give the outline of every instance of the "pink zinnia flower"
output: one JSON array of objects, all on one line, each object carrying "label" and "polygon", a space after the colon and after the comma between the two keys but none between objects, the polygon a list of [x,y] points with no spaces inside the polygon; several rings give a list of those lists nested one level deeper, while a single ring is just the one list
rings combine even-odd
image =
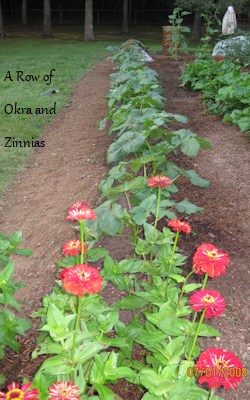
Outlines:
[{"label": "pink zinnia flower", "polygon": [[231,352],[227,352],[220,348],[209,348],[200,354],[200,356],[194,368],[202,375],[197,381],[201,384],[207,382],[210,388],[224,386],[225,390],[232,389],[236,389],[242,378],[245,374],[245,370],[242,365],[239,359]]},{"label": "pink zinnia flower", "polygon": [[66,218],[66,220],[93,220],[97,218],[95,211],[88,207],[84,207],[82,208],[73,208],[69,209],[68,214],[68,215]]},{"label": "pink zinnia flower", "polygon": [[[72,240],[68,242],[63,246],[62,252],[63,251],[64,256],[68,256],[68,255],[72,256],[76,256],[77,255],[81,252],[82,246],[80,241],[78,240]],[[86,251],[86,245],[84,245],[84,254]]]},{"label": "pink zinnia flower", "polygon": [[49,394],[51,400],[80,400],[79,393],[80,393],[80,389],[72,382],[67,382],[61,381],[55,383],[49,387],[49,389],[48,396]]},{"label": "pink zinnia flower", "polygon": [[31,399],[35,400],[39,400],[38,396],[39,394],[37,389],[33,389],[29,391],[29,389],[32,385],[32,382],[27,383],[21,385],[21,388],[19,388],[19,385],[13,382],[13,383],[7,386],[8,390],[8,392],[6,393],[0,392],[0,399],[4,399],[9,400],[13,399],[18,400],[27,400]]},{"label": "pink zinnia flower", "polygon": [[153,188],[158,187],[162,190],[163,187],[170,187],[171,181],[171,179],[170,178],[163,175],[160,175],[156,176],[149,178],[147,184],[148,186]]},{"label": "pink zinnia flower", "polygon": [[217,317],[222,314],[226,306],[224,302],[224,299],[217,291],[204,289],[206,290],[200,290],[195,293],[191,296],[189,301],[190,305],[191,308],[196,311],[200,311],[204,309],[206,310],[205,312],[205,316],[206,318]]},{"label": "pink zinnia flower", "polygon": [[80,264],[72,267],[64,269],[61,273],[59,279],[64,280],[62,285],[65,291],[78,296],[82,296],[86,293],[91,294],[97,293],[102,289],[103,279],[101,278],[99,270],[93,267],[84,264]]},{"label": "pink zinnia flower", "polygon": [[193,268],[194,272],[202,275],[207,272],[209,277],[217,277],[226,272],[226,267],[228,267],[230,260],[228,254],[224,253],[213,245],[214,244],[205,243],[200,245],[196,251],[193,258]]},{"label": "pink zinnia flower", "polygon": [[192,228],[191,227],[188,223],[181,221],[177,219],[171,219],[173,220],[168,220],[170,221],[166,224],[170,227],[172,227],[173,230],[179,232],[184,232],[188,234],[190,233]]}]

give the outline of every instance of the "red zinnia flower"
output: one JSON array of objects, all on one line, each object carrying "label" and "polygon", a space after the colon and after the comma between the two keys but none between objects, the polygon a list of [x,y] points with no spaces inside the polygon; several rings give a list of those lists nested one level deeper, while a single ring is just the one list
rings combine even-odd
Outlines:
[{"label": "red zinnia flower", "polygon": [[[72,256],[76,256],[77,255],[81,252],[82,248],[81,242],[78,240],[72,240],[68,242],[63,246],[63,252],[64,256],[68,256],[68,255]],[[87,247],[86,243],[85,245],[84,243],[84,253],[86,253]]]},{"label": "red zinnia flower", "polygon": [[35,400],[39,400],[38,396],[39,394],[37,389],[33,389],[29,391],[27,390],[32,386],[32,382],[27,383],[21,385],[21,388],[19,388],[19,385],[13,382],[13,383],[7,386],[8,390],[8,392],[6,393],[0,392],[0,399],[5,399],[9,400],[13,399],[18,400],[27,400],[31,399]]},{"label": "red zinnia flower", "polygon": [[200,311],[204,309],[206,310],[205,312],[205,316],[206,318],[217,317],[222,314],[226,306],[224,302],[224,298],[217,292],[213,290],[209,290],[205,289],[206,290],[200,290],[193,294],[190,298],[189,303],[191,304],[190,307],[196,311]]},{"label": "red zinnia flower", "polygon": [[206,243],[199,246],[194,255],[193,260],[193,268],[194,272],[200,274],[208,273],[208,277],[217,277],[226,272],[226,269],[229,265],[229,257],[227,253],[224,253],[220,250],[216,248],[213,244],[208,244]]},{"label": "red zinnia flower", "polygon": [[77,202],[73,204],[69,207],[69,210],[74,209],[78,209],[78,210],[85,207],[89,207],[88,203],[80,201]]},{"label": "red zinnia flower", "polygon": [[104,280],[100,276],[100,272],[96,268],[82,264],[78,265],[68,268],[64,269],[60,275],[62,277],[63,283],[62,285],[65,291],[78,296],[82,296],[86,293],[91,294],[98,293],[101,289]]},{"label": "red zinnia flower", "polygon": [[62,252],[63,251],[64,256],[69,256],[67,255],[74,256],[78,255],[81,251],[81,242],[78,240],[72,240],[68,242],[63,246]]},{"label": "red zinnia flower", "polygon": [[67,382],[61,381],[55,383],[49,387],[49,389],[48,396],[49,394],[51,400],[80,400],[79,393],[80,393],[80,389],[72,382]]},{"label": "red zinnia flower", "polygon": [[181,221],[177,219],[171,219],[173,220],[168,220],[170,221],[166,224],[170,227],[172,227],[173,230],[179,232],[184,232],[188,234],[190,233],[192,228],[191,227],[188,223]]},{"label": "red zinnia flower", "polygon": [[153,188],[158,187],[162,190],[163,187],[170,187],[171,181],[171,179],[170,178],[163,175],[160,175],[156,176],[149,178],[147,184],[148,186]]},{"label": "red zinnia flower", "polygon": [[87,207],[82,207],[84,208],[70,208],[68,212],[68,217],[67,215],[66,220],[93,220],[97,217],[95,213],[91,208]]},{"label": "red zinnia flower", "polygon": [[239,359],[231,352],[226,352],[220,348],[210,348],[205,351],[201,353],[199,358],[194,368],[197,368],[197,372],[202,374],[198,381],[201,385],[202,383],[207,382],[210,388],[223,386],[227,390],[231,388],[235,390],[244,375],[244,369]]}]

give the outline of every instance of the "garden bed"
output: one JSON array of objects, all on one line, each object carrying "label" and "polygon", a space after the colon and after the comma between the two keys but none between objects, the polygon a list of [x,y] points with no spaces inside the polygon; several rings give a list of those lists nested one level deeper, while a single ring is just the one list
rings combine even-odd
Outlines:
[{"label": "garden bed", "polygon": [[[108,92],[108,76],[111,71],[111,64],[103,62],[81,81],[72,98],[71,105],[60,114],[44,135],[47,145],[45,150],[39,150],[29,161],[22,173],[6,194],[2,212],[1,224],[7,233],[19,228],[23,230],[26,245],[33,250],[34,255],[30,260],[17,260],[17,273],[18,279],[28,282],[27,288],[20,291],[19,297],[29,303],[23,308],[26,316],[35,308],[39,308],[41,296],[49,292],[52,287],[56,270],[54,263],[60,256],[60,246],[70,238],[68,227],[63,221],[68,205],[77,200],[84,200],[93,205],[98,198],[97,187],[102,177],[106,175],[105,154],[110,139],[96,129],[96,125],[106,112],[106,106],[103,98]],[[211,181],[208,189],[197,189],[183,182],[179,193],[180,199],[186,197],[205,208],[205,213],[190,216],[185,219],[192,225],[194,234],[183,239],[181,245],[188,260],[186,268],[190,268],[192,256],[197,246],[204,242],[212,242],[230,255],[232,262],[228,273],[213,281],[210,286],[219,291],[226,298],[227,310],[224,316],[213,321],[214,326],[221,331],[222,337],[216,340],[204,339],[204,347],[217,345],[235,353],[246,366],[249,346],[247,320],[248,309],[246,295],[248,286],[247,279],[249,224],[246,208],[249,197],[249,150],[247,141],[237,129],[226,123],[222,123],[219,117],[207,115],[201,104],[199,95],[178,88],[178,81],[184,60],[174,61],[162,56],[157,56],[153,67],[157,70],[167,98],[167,111],[189,116],[188,128],[211,141],[214,150],[205,150],[192,162],[183,155],[178,161],[186,168],[193,169],[193,165],[204,178]],[[1,369],[9,381],[21,381],[23,375],[31,380],[38,363],[30,363],[28,355],[33,350],[35,330],[30,336],[29,332],[23,342],[20,357],[9,351]],[[115,239],[105,238],[104,242],[113,258],[122,259],[129,251],[127,245]],[[247,399],[247,381],[244,379],[235,393],[219,393],[225,400]],[[139,399],[142,395],[129,384],[117,387],[117,392],[125,400]],[[116,290],[106,290],[105,298],[108,302],[116,300]]]}]

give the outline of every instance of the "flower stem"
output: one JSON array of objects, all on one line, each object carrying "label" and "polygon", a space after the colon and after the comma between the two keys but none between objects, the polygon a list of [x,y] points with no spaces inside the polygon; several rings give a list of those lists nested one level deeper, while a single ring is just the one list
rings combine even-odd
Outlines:
[{"label": "flower stem", "polygon": [[73,339],[72,354],[72,360],[74,363],[74,350],[76,346],[76,342],[77,334],[80,328],[80,321],[81,313],[82,301],[83,297],[81,296],[79,296],[78,299],[78,303],[77,316],[75,326],[75,330]]},{"label": "flower stem", "polygon": [[203,283],[201,290],[204,290],[205,289],[208,278],[208,273],[206,273]]},{"label": "flower stem", "polygon": [[80,221],[80,227],[81,243],[81,264],[84,264],[85,256],[84,252],[85,236],[85,227],[84,220],[80,220],[79,223]]},{"label": "flower stem", "polygon": [[214,387],[210,389],[212,390],[210,390],[208,400],[213,400],[215,392],[215,388]]},{"label": "flower stem", "polygon": [[161,189],[159,185],[158,192],[157,206],[156,213],[154,227],[156,228],[158,220],[160,206],[161,194]]},{"label": "flower stem", "polygon": [[190,352],[188,357],[188,361],[191,361],[193,351],[199,334],[200,329],[202,325],[203,321],[205,317],[205,315],[206,309],[204,309],[202,313],[201,317],[196,330],[194,338]]},{"label": "flower stem", "polygon": [[131,215],[131,204],[129,198],[129,197],[126,191],[124,189],[124,195],[125,195],[129,210],[129,211]]},{"label": "flower stem", "polygon": [[179,233],[180,232],[176,231],[176,234],[174,243],[171,257],[170,262],[169,270],[168,272],[167,283],[168,285],[169,278],[170,272],[171,274],[172,267],[174,260],[176,249],[179,237]]},{"label": "flower stem", "polygon": [[180,295],[178,301],[178,305],[180,305],[181,300],[184,293],[184,290],[186,285],[189,278],[194,272],[193,269],[186,277],[182,287]]}]

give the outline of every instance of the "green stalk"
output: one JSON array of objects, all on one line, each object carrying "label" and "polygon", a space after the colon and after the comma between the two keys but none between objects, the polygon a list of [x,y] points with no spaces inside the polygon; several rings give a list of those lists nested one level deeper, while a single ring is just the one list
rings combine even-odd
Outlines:
[{"label": "green stalk", "polygon": [[124,195],[125,195],[129,210],[129,211],[131,215],[131,204],[129,198],[129,197],[126,191],[124,189]]},{"label": "green stalk", "polygon": [[208,278],[208,273],[206,273],[203,283],[201,290],[204,290],[206,286]]},{"label": "green stalk", "polygon": [[188,357],[188,361],[191,361],[193,351],[197,340],[200,329],[202,325],[203,321],[205,317],[206,308],[205,307],[202,313],[201,317],[196,330],[194,338],[190,352]]},{"label": "green stalk", "polygon": [[85,238],[85,227],[84,220],[80,220],[79,223],[80,221],[80,228],[81,244],[81,264],[84,264],[85,258],[84,250]]},{"label": "green stalk", "polygon": [[169,276],[171,272],[174,259],[177,245],[179,237],[179,232],[177,231],[176,230],[176,234],[173,248],[171,257],[169,271],[168,270],[167,285],[169,281]]},{"label": "green stalk", "polygon": [[74,350],[76,347],[76,340],[77,334],[80,328],[80,323],[81,311],[83,296],[78,296],[78,303],[77,316],[75,326],[75,330],[73,339],[72,354],[72,361],[74,364]]},{"label": "green stalk", "polygon": [[208,400],[212,399],[211,400],[214,398],[215,391],[215,388],[213,387],[212,389],[211,387],[211,391],[210,389]]},{"label": "green stalk", "polygon": [[159,185],[158,189],[158,193],[157,206],[155,220],[154,227],[156,228],[158,220],[160,206],[161,196],[161,189]]},{"label": "green stalk", "polygon": [[178,305],[180,305],[180,302],[184,293],[184,290],[188,280],[191,275],[195,273],[194,272],[193,269],[186,277],[182,287],[180,295],[178,301]]}]

